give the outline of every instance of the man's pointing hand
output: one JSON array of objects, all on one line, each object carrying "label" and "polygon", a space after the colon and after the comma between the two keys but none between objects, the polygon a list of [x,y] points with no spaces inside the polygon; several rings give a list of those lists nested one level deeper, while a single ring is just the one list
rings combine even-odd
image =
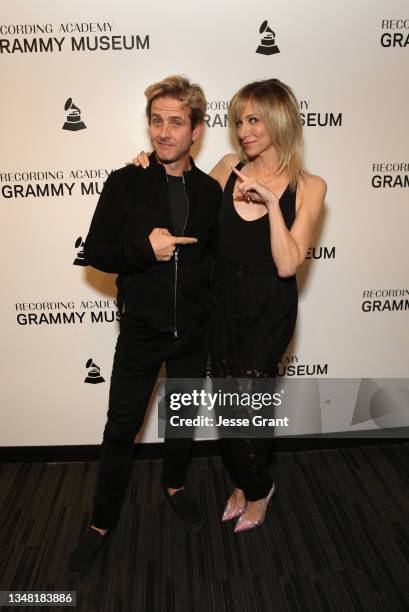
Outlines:
[{"label": "man's pointing hand", "polygon": [[165,228],[154,228],[150,234],[149,239],[156,257],[157,261],[169,261],[173,255],[177,245],[183,244],[184,245],[198,243],[197,239],[192,237],[175,237]]}]

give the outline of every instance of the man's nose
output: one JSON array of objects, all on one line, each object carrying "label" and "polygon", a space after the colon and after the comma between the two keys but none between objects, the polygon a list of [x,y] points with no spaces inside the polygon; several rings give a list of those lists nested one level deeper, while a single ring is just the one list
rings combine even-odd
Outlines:
[{"label": "man's nose", "polygon": [[165,122],[163,122],[161,126],[160,135],[161,138],[164,139],[169,137],[170,129],[170,125]]}]

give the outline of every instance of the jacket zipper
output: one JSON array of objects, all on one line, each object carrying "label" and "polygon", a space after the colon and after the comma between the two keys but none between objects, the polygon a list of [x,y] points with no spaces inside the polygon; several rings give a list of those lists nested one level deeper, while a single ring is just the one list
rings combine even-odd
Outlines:
[{"label": "jacket zipper", "polygon": [[[177,338],[178,336],[177,321],[177,292],[178,270],[178,260],[179,244],[175,250],[174,256],[175,268],[174,294],[174,337]],[[188,196],[186,191],[184,175],[182,173],[183,187],[187,204],[187,213],[181,236],[184,236],[185,231],[187,224],[188,219],[190,212],[190,204]]]}]

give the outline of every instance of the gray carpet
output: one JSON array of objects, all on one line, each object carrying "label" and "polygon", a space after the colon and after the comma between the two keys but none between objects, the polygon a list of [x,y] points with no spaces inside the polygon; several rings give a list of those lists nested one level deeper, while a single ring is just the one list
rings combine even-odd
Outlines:
[{"label": "gray carpet", "polygon": [[1,590],[76,590],[78,611],[244,612],[279,611],[398,611],[409,610],[409,443],[334,450],[275,454],[272,467],[277,487],[264,526],[238,535],[233,533],[234,522],[222,524],[219,519],[230,489],[221,458],[193,458],[188,485],[189,490],[200,502],[204,519],[203,530],[189,534],[174,516],[160,490],[160,460],[135,461],[130,486],[119,524],[89,573],[79,580],[69,579],[65,573],[66,560],[82,529],[87,527],[92,502],[97,463],[45,464],[5,464],[0,467],[0,580]]}]

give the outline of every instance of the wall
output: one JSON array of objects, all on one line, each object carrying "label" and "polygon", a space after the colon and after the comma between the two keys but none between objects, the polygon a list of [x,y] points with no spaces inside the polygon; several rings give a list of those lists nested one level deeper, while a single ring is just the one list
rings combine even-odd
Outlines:
[{"label": "wall", "polygon": [[[405,0],[344,2],[288,0],[273,4],[262,0],[246,8],[230,0],[200,4],[185,1],[148,3],[93,1],[60,4],[47,0],[19,3],[3,0],[0,36],[2,142],[0,172],[3,265],[1,312],[3,373],[0,446],[98,444],[104,424],[113,351],[117,332],[114,277],[81,265],[81,247],[106,175],[149,146],[144,115],[144,87],[171,73],[184,73],[204,87],[209,104],[208,129],[196,153],[197,164],[207,172],[224,153],[233,151],[226,123],[226,106],[233,93],[246,82],[275,76],[294,88],[305,123],[306,163],[311,171],[324,177],[328,184],[326,210],[311,247],[310,256],[299,273],[300,312],[296,335],[281,365],[282,374],[324,378],[398,378],[407,376],[407,320],[409,289],[407,275],[408,179],[408,96],[409,10]],[[264,20],[275,34],[276,54],[256,53],[264,35],[258,31]],[[81,130],[63,129],[68,115],[76,110],[64,108],[68,100],[80,109]],[[157,441],[156,416],[153,409],[142,440]],[[83,381],[92,373],[89,360],[98,366],[103,382],[93,385]]]}]

